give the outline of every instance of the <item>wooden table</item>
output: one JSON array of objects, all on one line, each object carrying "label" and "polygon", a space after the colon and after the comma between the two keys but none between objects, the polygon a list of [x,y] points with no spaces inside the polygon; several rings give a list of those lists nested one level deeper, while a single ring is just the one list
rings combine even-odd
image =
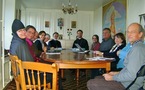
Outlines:
[{"label": "wooden table", "polygon": [[[79,78],[79,69],[84,69],[99,68],[105,68],[108,73],[110,70],[110,64],[112,61],[113,60],[98,61],[100,60],[96,61],[91,61],[85,58],[89,58],[94,56],[93,55],[91,52],[89,54],[79,53],[74,53],[70,50],[63,50],[62,49],[61,54],[48,54],[47,53],[46,58],[45,60],[50,62],[54,62],[57,63],[59,69],[63,70],[64,69],[77,69],[77,81]],[[62,71],[61,74],[62,78],[64,76]]]}]

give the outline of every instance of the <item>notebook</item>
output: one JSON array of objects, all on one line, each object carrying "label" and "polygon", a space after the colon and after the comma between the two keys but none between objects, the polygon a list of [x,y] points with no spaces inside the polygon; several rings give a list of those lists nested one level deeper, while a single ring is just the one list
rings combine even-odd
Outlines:
[{"label": "notebook", "polygon": [[75,45],[80,51],[84,51],[84,48],[83,50],[79,44],[75,43]]}]

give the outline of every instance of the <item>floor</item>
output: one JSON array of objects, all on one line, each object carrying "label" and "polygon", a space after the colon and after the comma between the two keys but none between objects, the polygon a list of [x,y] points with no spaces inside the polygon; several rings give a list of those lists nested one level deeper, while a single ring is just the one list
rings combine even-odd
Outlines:
[{"label": "floor", "polygon": [[[70,71],[71,70],[65,70],[65,73],[64,74],[66,79],[63,83],[63,86],[64,90],[88,90],[86,86],[86,82],[89,80],[90,76],[91,75],[83,76],[80,77],[78,83],[75,79],[75,74]],[[2,90],[16,90],[15,86],[15,82],[13,81],[12,81]]]}]

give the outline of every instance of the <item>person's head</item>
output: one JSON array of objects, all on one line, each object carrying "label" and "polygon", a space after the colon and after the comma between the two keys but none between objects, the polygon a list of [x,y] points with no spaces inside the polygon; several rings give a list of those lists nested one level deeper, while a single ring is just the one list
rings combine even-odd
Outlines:
[{"label": "person's head", "polygon": [[33,40],[34,36],[35,36],[36,28],[34,26],[30,25],[29,24],[26,28],[26,38]]},{"label": "person's head", "polygon": [[126,40],[125,37],[123,33],[118,33],[114,35],[114,40],[116,44],[122,44],[120,43],[125,44],[126,44]]},{"label": "person's head", "polygon": [[58,32],[54,32],[53,35],[54,39],[58,39],[59,35]]},{"label": "person's head", "polygon": [[107,40],[108,39],[111,37],[111,30],[108,28],[104,28],[103,31],[103,39]]},{"label": "person's head", "polygon": [[50,40],[50,36],[51,35],[47,34],[45,36],[44,42],[48,42],[46,41]]},{"label": "person's head", "polygon": [[133,23],[128,26],[127,33],[128,41],[132,44],[137,41],[143,39],[144,35],[144,30],[142,26],[139,24],[137,23]]},{"label": "person's head", "polygon": [[40,31],[38,35],[39,35],[39,38],[43,41],[45,38],[46,32],[44,31]]},{"label": "person's head", "polygon": [[26,38],[26,34],[25,36],[26,32],[25,28],[23,24],[20,20],[16,19],[15,19],[12,24],[12,32],[13,36],[19,37],[21,39],[25,39]]},{"label": "person's head", "polygon": [[93,35],[92,38],[93,42],[99,42],[99,36],[97,35]]},{"label": "person's head", "polygon": [[82,30],[78,30],[77,33],[77,38],[82,38],[83,34],[83,31]]},{"label": "person's head", "polygon": [[39,38],[38,32],[36,30],[34,36],[31,40],[34,41],[38,38]]}]

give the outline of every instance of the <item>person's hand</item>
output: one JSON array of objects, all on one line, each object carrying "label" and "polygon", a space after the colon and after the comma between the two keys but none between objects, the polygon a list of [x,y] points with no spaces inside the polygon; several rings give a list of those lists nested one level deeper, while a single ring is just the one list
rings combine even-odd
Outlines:
[{"label": "person's hand", "polygon": [[45,59],[46,57],[46,53],[44,52],[42,52],[40,56],[40,58]]},{"label": "person's hand", "polygon": [[117,54],[118,57],[119,55],[121,50],[118,50],[116,54]]},{"label": "person's hand", "polygon": [[47,49],[46,45],[45,47],[44,45],[43,50],[46,54]]},{"label": "person's hand", "polygon": [[113,76],[109,74],[103,74],[104,77],[106,81],[112,81],[113,80]]},{"label": "person's hand", "polygon": [[119,73],[120,72],[109,72],[108,74],[112,75],[113,76]]}]

